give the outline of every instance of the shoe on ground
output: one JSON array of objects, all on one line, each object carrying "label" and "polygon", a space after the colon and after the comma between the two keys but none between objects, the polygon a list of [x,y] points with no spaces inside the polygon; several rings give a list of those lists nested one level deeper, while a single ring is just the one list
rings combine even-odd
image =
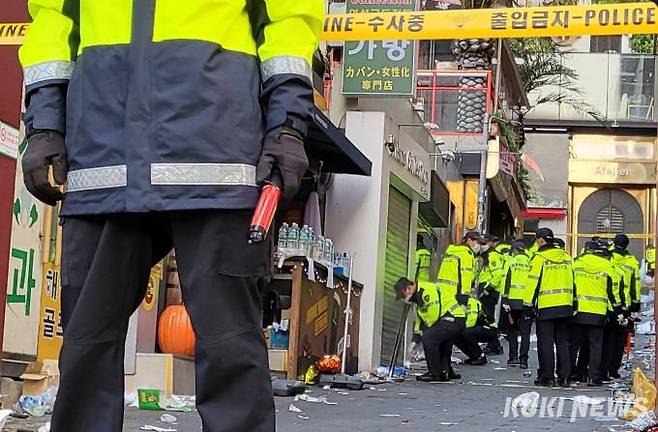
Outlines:
[{"label": "shoe on ground", "polygon": [[555,385],[555,380],[550,379],[546,378],[537,378],[534,382],[535,387],[536,386],[549,387],[554,387]]},{"label": "shoe on ground", "polygon": [[529,369],[527,362],[522,362],[519,364],[519,368],[522,369]]},{"label": "shoe on ground", "polygon": [[571,383],[569,379],[565,380],[561,378],[559,378],[557,382],[557,385],[562,388],[569,388],[571,387]]},{"label": "shoe on ground", "polygon": [[518,358],[512,358],[507,361],[507,365],[510,366],[515,366],[520,364],[520,362]]},{"label": "shoe on ground", "polygon": [[417,381],[422,382],[428,383],[435,382],[445,382],[449,380],[445,374],[438,375],[438,376],[430,374],[425,374],[423,375],[415,377]]},{"label": "shoe on ground", "polygon": [[617,372],[610,372],[609,375],[610,378],[613,379],[620,379],[621,377],[619,373]]},{"label": "shoe on ground", "polygon": [[474,360],[472,360],[469,364],[473,366],[482,366],[487,364],[488,363],[487,358],[485,355],[483,355],[478,358]]},{"label": "shoe on ground", "polygon": [[466,359],[464,362],[465,365],[472,365],[473,359],[472,361],[469,357],[469,359]]},{"label": "shoe on ground", "polygon": [[590,380],[587,382],[587,386],[590,387],[599,387],[603,385],[603,382],[600,380]]},{"label": "shoe on ground", "polygon": [[457,380],[462,378],[462,375],[456,372],[452,369],[447,373],[447,376],[448,380]]},{"label": "shoe on ground", "polygon": [[570,381],[573,382],[579,382],[583,383],[587,382],[587,377],[586,377],[582,375],[575,374],[570,377]]}]

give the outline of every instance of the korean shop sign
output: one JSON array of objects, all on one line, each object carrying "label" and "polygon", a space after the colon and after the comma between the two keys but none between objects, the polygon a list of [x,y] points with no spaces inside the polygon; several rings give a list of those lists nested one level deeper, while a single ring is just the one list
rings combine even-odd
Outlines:
[{"label": "korean shop sign", "polygon": [[[365,40],[346,43],[344,53],[345,57],[343,72],[343,93],[349,95],[381,95],[410,96],[414,94],[416,47],[414,42],[407,40],[390,40],[383,38],[383,40]],[[385,12],[405,12],[414,11],[416,7],[416,0],[347,0],[347,13],[369,13],[367,24],[373,33],[393,30],[401,32],[408,27],[417,28],[421,23],[412,17],[390,16],[385,19],[380,13]]]}]

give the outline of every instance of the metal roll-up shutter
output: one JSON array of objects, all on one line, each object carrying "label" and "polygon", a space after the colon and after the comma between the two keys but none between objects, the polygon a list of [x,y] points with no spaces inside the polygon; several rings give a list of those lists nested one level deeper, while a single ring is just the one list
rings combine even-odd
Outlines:
[{"label": "metal roll-up shutter", "polygon": [[[389,364],[392,354],[403,307],[402,303],[395,301],[394,285],[400,277],[408,276],[408,269],[411,213],[411,200],[394,188],[390,186],[389,197],[387,231],[384,291],[383,318],[381,360],[383,364]],[[397,358],[402,359],[401,355]]]}]

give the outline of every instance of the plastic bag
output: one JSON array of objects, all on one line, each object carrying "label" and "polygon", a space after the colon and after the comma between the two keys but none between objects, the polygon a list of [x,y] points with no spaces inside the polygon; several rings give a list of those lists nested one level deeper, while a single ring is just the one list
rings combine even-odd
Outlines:
[{"label": "plastic bag", "polygon": [[646,412],[654,409],[656,401],[656,387],[654,383],[646,377],[646,375],[638,368],[633,370],[632,387],[632,391],[635,396],[635,403],[634,407],[626,412],[624,416],[624,420],[633,420]]}]

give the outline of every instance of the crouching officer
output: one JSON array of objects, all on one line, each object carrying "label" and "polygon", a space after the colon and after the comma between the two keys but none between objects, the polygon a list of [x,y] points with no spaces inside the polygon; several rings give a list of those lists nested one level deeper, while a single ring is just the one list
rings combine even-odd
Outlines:
[{"label": "crouching officer", "polygon": [[577,295],[577,312],[573,320],[571,332],[571,362],[572,370],[576,372],[571,379],[583,382],[586,375],[588,386],[602,386],[601,373],[604,329],[609,308],[613,311],[614,320],[623,321],[622,304],[620,293],[620,278],[609,259],[610,253],[604,244],[589,241],[585,244],[585,253],[575,260],[573,267],[575,288]]},{"label": "crouching officer", "polygon": [[466,329],[455,339],[455,346],[461,350],[468,358],[464,363],[468,365],[479,366],[487,364],[487,357],[480,347],[479,343],[487,343],[489,348],[502,351],[496,328],[484,312],[481,302],[474,298],[469,298],[466,317]]},{"label": "crouching officer", "polygon": [[[515,241],[513,244],[512,257],[506,268],[505,275],[505,286],[502,303],[503,310],[506,312],[508,321],[510,325],[507,335],[507,339],[509,346],[509,354],[508,365],[519,365],[523,369],[528,369],[528,357],[530,346],[530,336],[532,325],[532,319],[524,319],[523,310],[523,303],[528,275],[530,270],[530,259],[526,253],[523,241]],[[519,335],[521,338],[521,343],[520,348],[518,341]]]},{"label": "crouching officer", "polygon": [[445,381],[462,378],[451,368],[451,357],[454,340],[465,328],[465,313],[463,309],[457,302],[453,293],[447,294],[438,289],[437,285],[428,281],[421,281],[417,284],[406,278],[401,278],[394,286],[398,300],[416,304],[417,308],[416,332],[421,332],[427,365],[429,371],[416,379],[420,381],[427,382]]},{"label": "crouching officer", "polygon": [[575,296],[573,280],[572,259],[566,252],[554,246],[554,235],[551,229],[542,228],[537,231],[536,241],[538,248],[530,262],[530,271],[526,284],[524,304],[524,313],[529,316],[537,315],[537,328],[539,367],[539,375],[534,385],[553,386],[555,382],[555,368],[556,364],[555,351],[557,352],[558,378],[559,385],[568,387],[571,369],[569,338],[570,322],[574,309]]}]

